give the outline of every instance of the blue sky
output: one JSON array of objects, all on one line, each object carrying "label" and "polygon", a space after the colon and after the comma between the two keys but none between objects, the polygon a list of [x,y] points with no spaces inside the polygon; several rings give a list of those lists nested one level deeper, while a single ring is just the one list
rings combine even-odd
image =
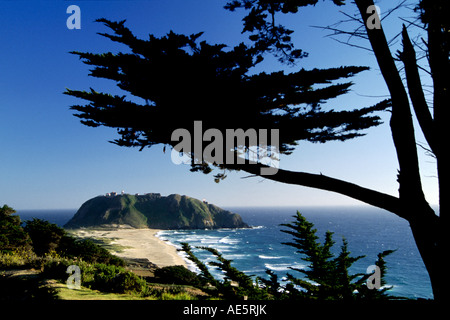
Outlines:
[{"label": "blue sky", "polygon": [[[104,80],[88,77],[88,67],[68,52],[73,50],[96,52],[117,51],[124,48],[95,33],[108,31],[102,24],[94,23],[95,19],[103,17],[113,20],[127,19],[127,25],[138,37],[145,37],[150,33],[161,36],[170,31],[189,34],[204,31],[203,39],[213,43],[225,43],[233,46],[247,38],[240,34],[242,13],[231,13],[223,9],[224,0],[151,0],[147,1],[1,1],[0,33],[2,48],[0,54],[0,205],[7,204],[17,209],[44,209],[77,208],[87,199],[107,192],[124,190],[130,193],[159,192],[163,194],[180,193],[207,200],[220,206],[281,206],[348,205],[356,205],[361,203],[340,195],[298,186],[286,185],[259,178],[244,179],[245,173],[230,173],[227,179],[216,185],[211,175],[190,172],[187,165],[176,165],[171,162],[170,152],[164,153],[159,146],[139,152],[135,149],[120,148],[106,141],[116,138],[115,129],[91,128],[82,125],[69,109],[71,105],[82,102],[63,94],[65,88],[107,90],[116,92],[114,84]],[[343,179],[397,196],[396,176],[398,167],[388,125],[389,113],[384,113],[385,124],[369,130],[366,136],[351,141],[320,144],[301,143],[293,155],[280,157],[280,168],[319,173]],[[283,18],[295,31],[294,38],[296,45],[311,54],[294,68],[284,66],[269,58],[265,61],[264,70],[333,67],[344,65],[366,65],[373,68],[354,78],[355,85],[351,93],[330,102],[329,106],[336,109],[371,105],[384,98],[367,97],[386,95],[387,90],[370,52],[349,47],[325,37],[326,32],[309,26],[314,25],[327,25],[343,18],[334,6],[320,2],[315,8],[308,8],[296,15]],[[438,203],[434,161],[419,150],[423,174],[423,182],[427,198],[433,204]],[[77,4],[81,10],[81,30],[69,30],[66,26],[67,6]],[[400,30],[394,20],[384,28],[393,35]],[[389,1],[381,1],[380,6],[383,12],[383,3],[390,7]],[[349,13],[355,9],[349,6]]]}]

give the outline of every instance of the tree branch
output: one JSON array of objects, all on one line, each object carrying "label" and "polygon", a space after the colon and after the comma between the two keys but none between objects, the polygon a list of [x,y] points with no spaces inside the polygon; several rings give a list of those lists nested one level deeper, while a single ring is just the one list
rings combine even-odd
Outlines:
[{"label": "tree branch", "polygon": [[349,182],[330,177],[320,174],[315,174],[303,172],[298,172],[281,169],[277,169],[276,173],[272,175],[261,175],[261,169],[270,167],[257,163],[251,162],[247,164],[226,165],[227,169],[239,170],[274,181],[284,183],[314,188],[338,193],[363,202],[391,212],[405,219],[408,219],[407,213],[401,211],[400,204],[400,200],[396,197],[360,186]]},{"label": "tree branch", "polygon": [[403,39],[403,52],[399,52],[398,55],[405,67],[406,78],[410,97],[418,120],[428,144],[435,155],[437,151],[437,146],[435,142],[434,126],[432,117],[425,98],[418,70],[415,51],[410,39],[405,25],[403,25],[402,35]]}]

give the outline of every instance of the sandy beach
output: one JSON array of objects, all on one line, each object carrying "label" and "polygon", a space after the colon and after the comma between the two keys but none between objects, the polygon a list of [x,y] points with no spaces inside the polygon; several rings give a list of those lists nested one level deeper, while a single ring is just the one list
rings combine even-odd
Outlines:
[{"label": "sandy beach", "polygon": [[161,230],[155,229],[137,229],[126,226],[117,226],[113,228],[83,229],[72,230],[75,236],[82,238],[92,238],[102,240],[109,244],[111,253],[123,258],[145,258],[159,267],[178,265],[186,266],[186,263],[178,253],[175,247],[158,238],[156,235]]}]

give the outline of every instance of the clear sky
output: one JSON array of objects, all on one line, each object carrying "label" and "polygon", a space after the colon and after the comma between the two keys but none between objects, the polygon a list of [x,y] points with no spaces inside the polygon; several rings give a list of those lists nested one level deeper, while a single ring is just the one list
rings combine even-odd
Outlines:
[{"label": "clear sky", "polygon": [[[138,37],[146,37],[150,33],[161,36],[170,31],[189,34],[204,31],[203,39],[213,43],[225,43],[233,46],[247,38],[241,34],[242,12],[231,13],[223,9],[225,0],[151,0],[147,1],[1,1],[0,36],[1,40],[0,67],[0,205],[7,204],[16,209],[50,209],[77,208],[89,198],[112,191],[135,193],[158,192],[164,195],[176,193],[189,195],[222,206],[281,206],[354,205],[361,203],[340,195],[293,185],[286,185],[259,178],[242,179],[247,174],[232,172],[222,183],[216,184],[211,175],[190,172],[188,165],[176,165],[172,163],[169,152],[164,153],[159,146],[139,152],[135,149],[121,148],[107,142],[117,137],[115,129],[103,128],[91,128],[81,125],[68,107],[83,101],[62,94],[66,88],[77,89],[116,90],[113,83],[87,76],[89,67],[68,52],[73,50],[95,52],[118,51],[124,48],[96,34],[108,31],[103,25],[92,21],[102,17],[112,20],[127,20],[127,25]],[[388,125],[389,113],[384,113],[384,125],[368,130],[366,136],[351,141],[322,144],[301,143],[292,156],[281,156],[280,168],[323,174],[343,179],[397,196],[396,176],[398,167]],[[309,26],[314,25],[328,25],[343,18],[336,7],[322,2],[314,8],[303,9],[299,14],[284,18],[290,27],[296,30],[294,37],[296,46],[310,53],[295,67],[282,66],[271,58],[264,65],[264,71],[283,69],[334,67],[344,65],[366,65],[373,68],[354,78],[355,85],[351,93],[330,102],[326,107],[338,109],[372,105],[383,98],[387,90],[370,52],[346,46],[326,37],[327,32]],[[419,149],[423,174],[422,179],[428,200],[435,205],[438,201],[434,162]],[[81,10],[81,30],[69,30],[66,26],[67,6],[77,4]],[[384,28],[393,35],[400,30],[394,20]],[[383,3],[390,8],[393,1],[381,1],[380,6],[383,13]],[[356,9],[349,5],[347,11],[352,12]]]}]

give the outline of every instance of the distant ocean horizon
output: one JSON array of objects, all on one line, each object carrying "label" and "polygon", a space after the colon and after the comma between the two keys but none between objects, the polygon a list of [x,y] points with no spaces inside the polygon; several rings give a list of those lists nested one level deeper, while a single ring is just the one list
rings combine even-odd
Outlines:
[{"label": "distant ocean horizon", "polygon": [[[307,264],[293,248],[281,243],[291,241],[293,237],[280,231],[284,228],[280,224],[293,222],[297,210],[313,223],[321,240],[327,230],[333,232],[334,247],[336,254],[341,246],[343,237],[347,238],[349,250],[352,256],[366,256],[352,266],[350,273],[366,273],[367,268],[375,262],[377,254],[385,250],[397,250],[385,259],[387,263],[386,285],[394,287],[389,291],[390,295],[429,299],[433,298],[430,280],[414,241],[407,221],[381,209],[369,207],[230,207],[223,208],[241,215],[244,221],[253,227],[249,229],[187,230],[165,230],[158,233],[160,238],[179,248],[181,242],[188,242],[192,246],[210,246],[220,251],[225,258],[233,260],[232,265],[249,275],[267,277],[265,270],[273,270],[281,279],[288,273],[301,277],[300,273],[289,269],[289,267],[305,268]],[[65,209],[61,210],[16,210],[23,221],[36,217],[62,226],[76,213],[77,209]],[[202,250],[194,249],[195,254],[204,262],[213,260],[212,255]],[[219,271],[212,269],[213,275],[222,276]],[[194,266],[188,261],[189,268],[195,270]]]}]

